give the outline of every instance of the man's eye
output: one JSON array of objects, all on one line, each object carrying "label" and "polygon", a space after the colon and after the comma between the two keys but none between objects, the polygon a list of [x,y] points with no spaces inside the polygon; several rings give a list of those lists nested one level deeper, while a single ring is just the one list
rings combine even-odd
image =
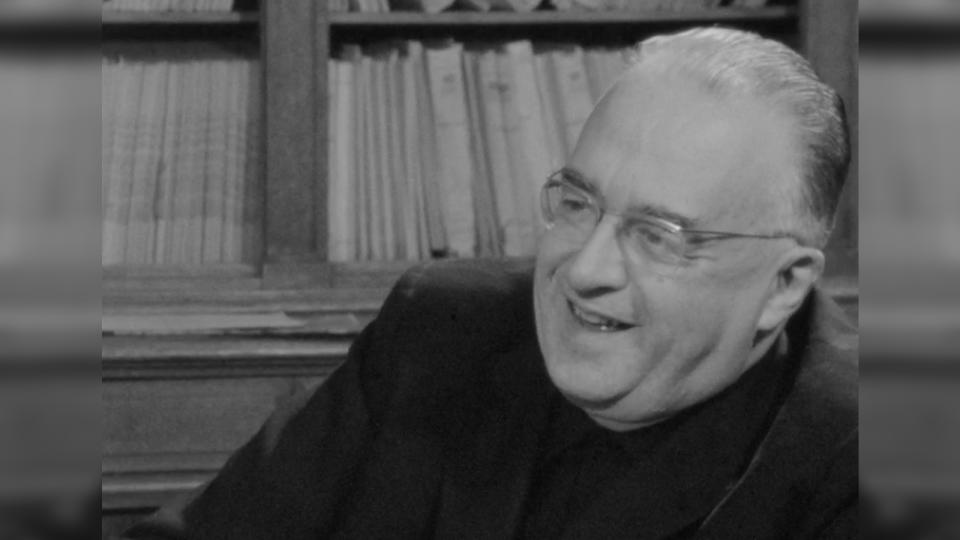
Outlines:
[{"label": "man's eye", "polygon": [[580,212],[586,210],[589,206],[586,200],[579,197],[571,196],[565,196],[560,200],[561,209],[565,212]]},{"label": "man's eye", "polygon": [[667,232],[656,227],[646,224],[637,224],[632,227],[632,236],[651,246],[657,247],[667,243]]}]

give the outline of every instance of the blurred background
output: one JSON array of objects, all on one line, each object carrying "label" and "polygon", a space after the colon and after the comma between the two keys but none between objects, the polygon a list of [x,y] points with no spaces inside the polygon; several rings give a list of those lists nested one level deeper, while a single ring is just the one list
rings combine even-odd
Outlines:
[{"label": "blurred background", "polygon": [[960,76],[960,1],[876,1],[860,0],[859,94],[860,100],[860,173],[861,395],[861,476],[864,488],[865,521],[872,524],[864,538],[960,538],[960,238]]}]

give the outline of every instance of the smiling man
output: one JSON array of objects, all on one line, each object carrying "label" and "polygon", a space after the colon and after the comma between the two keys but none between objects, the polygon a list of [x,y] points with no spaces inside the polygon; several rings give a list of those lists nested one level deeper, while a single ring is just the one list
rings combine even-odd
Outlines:
[{"label": "smiling man", "polygon": [[849,161],[849,143],[842,105],[835,93],[819,81],[805,61],[782,45],[741,31],[698,29],[644,41],[634,64],[595,107],[566,166],[546,180],[540,198],[546,225],[535,265],[479,260],[429,264],[409,272],[397,285],[378,316],[352,347],[348,360],[311,398],[282,408],[205,489],[130,530],[130,537],[267,538],[751,538],[855,538],[857,506],[857,369],[850,331],[835,305],[814,286],[824,267],[823,252]]}]

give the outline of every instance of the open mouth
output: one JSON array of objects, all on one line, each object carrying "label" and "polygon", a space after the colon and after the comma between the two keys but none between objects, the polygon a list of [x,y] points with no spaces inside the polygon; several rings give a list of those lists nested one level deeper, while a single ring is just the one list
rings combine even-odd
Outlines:
[{"label": "open mouth", "polygon": [[567,300],[568,307],[576,320],[581,324],[591,329],[603,332],[613,332],[627,330],[636,326],[616,319],[606,317],[597,313],[583,309],[569,300]]}]

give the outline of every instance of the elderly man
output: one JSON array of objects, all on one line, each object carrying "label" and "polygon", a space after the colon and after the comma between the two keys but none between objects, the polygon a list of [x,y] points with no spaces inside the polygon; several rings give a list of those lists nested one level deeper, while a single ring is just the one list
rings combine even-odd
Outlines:
[{"label": "elderly man", "polygon": [[849,150],[843,108],[836,94],[818,80],[806,62],[783,45],[738,30],[698,29],[644,41],[634,64],[596,106],[566,166],[547,180],[541,195],[546,227],[534,270],[522,263],[460,262],[430,264],[411,271],[397,284],[378,317],[357,339],[345,364],[309,399],[277,412],[210,485],[183,505],[167,509],[130,531],[131,537],[294,538],[853,538],[856,534],[857,476],[857,364],[839,310],[813,286],[824,268],[823,246],[847,169]]}]

